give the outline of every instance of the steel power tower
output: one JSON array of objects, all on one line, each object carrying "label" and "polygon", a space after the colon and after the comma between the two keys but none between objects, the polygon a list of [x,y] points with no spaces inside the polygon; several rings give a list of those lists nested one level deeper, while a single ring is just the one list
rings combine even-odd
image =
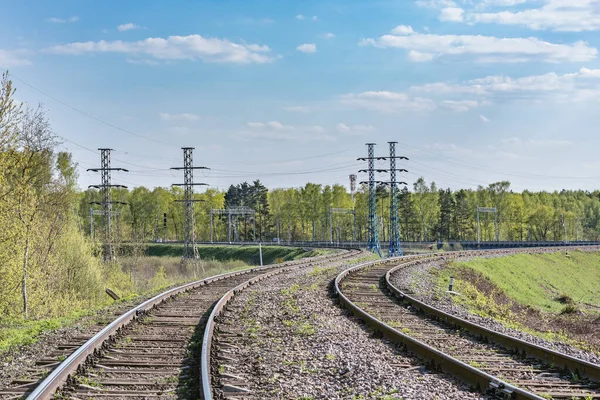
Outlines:
[{"label": "steel power tower", "polygon": [[390,154],[389,158],[390,162],[390,183],[389,181],[390,189],[390,225],[389,230],[390,234],[389,237],[390,239],[388,253],[388,257],[399,256],[403,254],[400,244],[400,231],[398,213],[397,184],[407,184],[404,182],[397,182],[396,177],[396,172],[409,172],[405,169],[396,169],[396,160],[408,160],[408,158],[403,156],[396,156],[396,146],[397,142],[393,142],[389,142]]},{"label": "steel power tower", "polygon": [[204,201],[194,199],[194,186],[209,186],[205,183],[195,183],[193,177],[193,171],[196,169],[210,169],[206,167],[193,167],[193,147],[182,147],[184,160],[184,167],[172,167],[171,170],[184,170],[184,183],[171,184],[174,186],[184,186],[184,199],[175,201],[184,203],[184,246],[183,259],[198,259],[199,257],[196,245],[194,217],[194,203]]},{"label": "steel power tower", "polygon": [[86,171],[101,172],[101,185],[90,185],[89,187],[98,188],[101,192],[102,198],[101,202],[93,202],[90,204],[99,204],[102,208],[101,212],[104,222],[103,249],[103,260],[106,262],[115,260],[115,253],[112,241],[111,222],[111,216],[117,214],[112,211],[112,204],[125,204],[127,203],[116,201],[112,201],[111,188],[127,188],[126,186],[120,185],[115,185],[111,184],[111,171],[117,171],[130,172],[126,169],[122,168],[110,168],[111,159],[110,156],[113,149],[107,148],[99,148],[101,155],[101,168],[89,168]]},{"label": "steel power tower", "polygon": [[374,154],[374,149],[375,143],[367,143],[368,153],[368,157],[364,158],[358,158],[358,161],[368,161],[368,170],[359,170],[359,172],[368,172],[368,181],[359,182],[362,184],[368,184],[369,190],[369,204],[368,227],[368,236],[367,247],[369,251],[376,253],[381,257],[382,256],[380,245],[376,209],[375,171],[374,166],[375,157]]}]

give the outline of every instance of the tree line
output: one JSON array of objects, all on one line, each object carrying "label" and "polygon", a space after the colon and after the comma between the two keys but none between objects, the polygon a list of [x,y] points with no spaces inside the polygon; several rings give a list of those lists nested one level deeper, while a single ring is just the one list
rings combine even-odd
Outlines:
[{"label": "tree line", "polygon": [[[530,241],[597,240],[600,236],[600,191],[513,192],[510,188],[510,182],[504,181],[473,189],[450,190],[437,187],[435,182],[428,183],[420,177],[410,188],[404,187],[398,191],[398,209],[402,241],[475,241],[478,236],[477,207],[495,208],[497,213],[479,213],[479,236],[482,241],[502,240],[517,241]],[[257,214],[234,217],[230,221],[226,214],[213,215],[212,231],[213,241],[220,242],[232,240],[293,241],[366,241],[368,233],[368,187],[360,186],[355,194],[349,193],[343,185],[323,185],[308,183],[299,188],[281,188],[269,190],[259,180],[234,184],[226,191],[211,189],[195,195],[198,202],[195,207],[196,241],[209,241],[211,232],[210,221],[211,211],[240,207],[252,208]],[[114,197],[129,204],[120,208],[116,235],[123,241],[145,241],[161,239],[170,241],[183,240],[183,206],[173,201],[184,197],[181,188],[153,188],[138,187],[132,190],[122,189],[115,190]],[[387,186],[379,186],[376,191],[378,223],[381,241],[389,240],[390,192]],[[80,219],[88,232],[92,223],[101,227],[102,217],[86,218],[91,202],[100,200],[98,190],[91,189],[83,192],[80,198]],[[229,223],[236,225],[230,229],[238,232],[235,237],[230,230]]]}]

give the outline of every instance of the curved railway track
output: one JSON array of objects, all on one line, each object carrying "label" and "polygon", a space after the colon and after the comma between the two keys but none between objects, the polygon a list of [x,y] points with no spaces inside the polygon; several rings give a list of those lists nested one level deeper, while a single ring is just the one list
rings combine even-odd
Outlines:
[{"label": "curved railway track", "polygon": [[481,392],[502,398],[527,399],[600,399],[600,366],[487,329],[427,305],[393,285],[390,278],[393,273],[401,273],[403,268],[420,262],[469,255],[500,254],[504,251],[482,251],[415,257],[407,256],[396,259],[363,264],[349,269],[340,274],[335,281],[335,289],[343,306],[394,342],[402,344],[407,350],[426,360],[434,369],[444,371],[463,379]]},{"label": "curved railway track", "polygon": [[270,266],[260,267],[214,276],[167,291],[128,311],[84,343],[80,341],[72,342],[65,353],[65,358],[41,381],[15,381],[13,385],[0,391],[0,398],[48,399],[53,398],[125,398],[129,399],[164,398],[197,398],[202,391],[199,373],[198,356],[206,323],[212,306],[233,288],[249,280],[306,266],[318,265],[352,256],[355,251],[345,251],[329,256],[323,256]]},{"label": "curved railway track", "polygon": [[[277,270],[251,279],[242,283],[229,291],[216,303],[208,320],[204,335],[201,356],[201,363],[202,395],[204,400],[210,400],[214,398],[225,399],[229,398],[238,399],[253,399],[257,398],[255,393],[247,387],[248,383],[244,377],[236,375],[239,359],[236,354],[240,337],[249,334],[240,329],[239,321],[231,321],[232,317],[244,311],[240,309],[230,309],[228,306],[237,294],[262,280],[277,274]],[[351,252],[346,255],[328,263],[328,268],[344,265],[343,262],[361,253],[362,252]],[[270,336],[265,340],[270,340],[274,338]]]}]

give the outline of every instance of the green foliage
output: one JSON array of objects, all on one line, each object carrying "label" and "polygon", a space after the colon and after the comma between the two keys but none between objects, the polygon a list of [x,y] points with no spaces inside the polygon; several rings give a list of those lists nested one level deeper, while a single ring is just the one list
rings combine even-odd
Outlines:
[{"label": "green foliage", "polygon": [[[504,257],[484,259],[474,259],[468,262],[454,263],[455,267],[470,268],[481,273],[495,285],[501,289],[508,297],[521,304],[539,308],[546,311],[560,313],[566,307],[560,297],[565,292],[576,302],[584,302],[594,304],[600,304],[600,293],[597,289],[600,284],[600,253],[573,251],[568,258],[561,252],[550,254],[521,254]],[[468,288],[458,283],[455,289],[460,292]]]}]

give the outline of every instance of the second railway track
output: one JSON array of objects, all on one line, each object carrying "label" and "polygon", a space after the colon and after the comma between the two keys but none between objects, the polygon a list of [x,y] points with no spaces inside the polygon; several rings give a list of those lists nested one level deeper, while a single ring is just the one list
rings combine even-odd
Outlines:
[{"label": "second railway track", "polygon": [[13,398],[48,399],[53,397],[82,399],[87,398],[124,398],[131,399],[162,398],[199,398],[201,392],[199,356],[204,329],[211,308],[225,293],[242,283],[270,272],[282,272],[303,266],[317,265],[352,256],[354,251],[345,251],[328,256],[324,256],[273,266],[259,267],[209,278],[168,291],[129,311],[79,347],[41,382],[18,382],[13,386],[0,391],[0,398]]},{"label": "second railway track", "polygon": [[[343,305],[374,328],[395,342],[403,344],[409,351],[430,362],[433,367],[463,378],[482,392],[505,398],[538,399],[600,399],[600,366],[492,331],[428,306],[393,286],[390,279],[390,274],[402,272],[402,268],[422,261],[413,257],[405,257],[390,263],[370,263],[347,270],[338,276],[335,285]],[[449,257],[449,255],[425,257],[429,260]],[[493,254],[497,252],[477,253],[479,254]]]}]

